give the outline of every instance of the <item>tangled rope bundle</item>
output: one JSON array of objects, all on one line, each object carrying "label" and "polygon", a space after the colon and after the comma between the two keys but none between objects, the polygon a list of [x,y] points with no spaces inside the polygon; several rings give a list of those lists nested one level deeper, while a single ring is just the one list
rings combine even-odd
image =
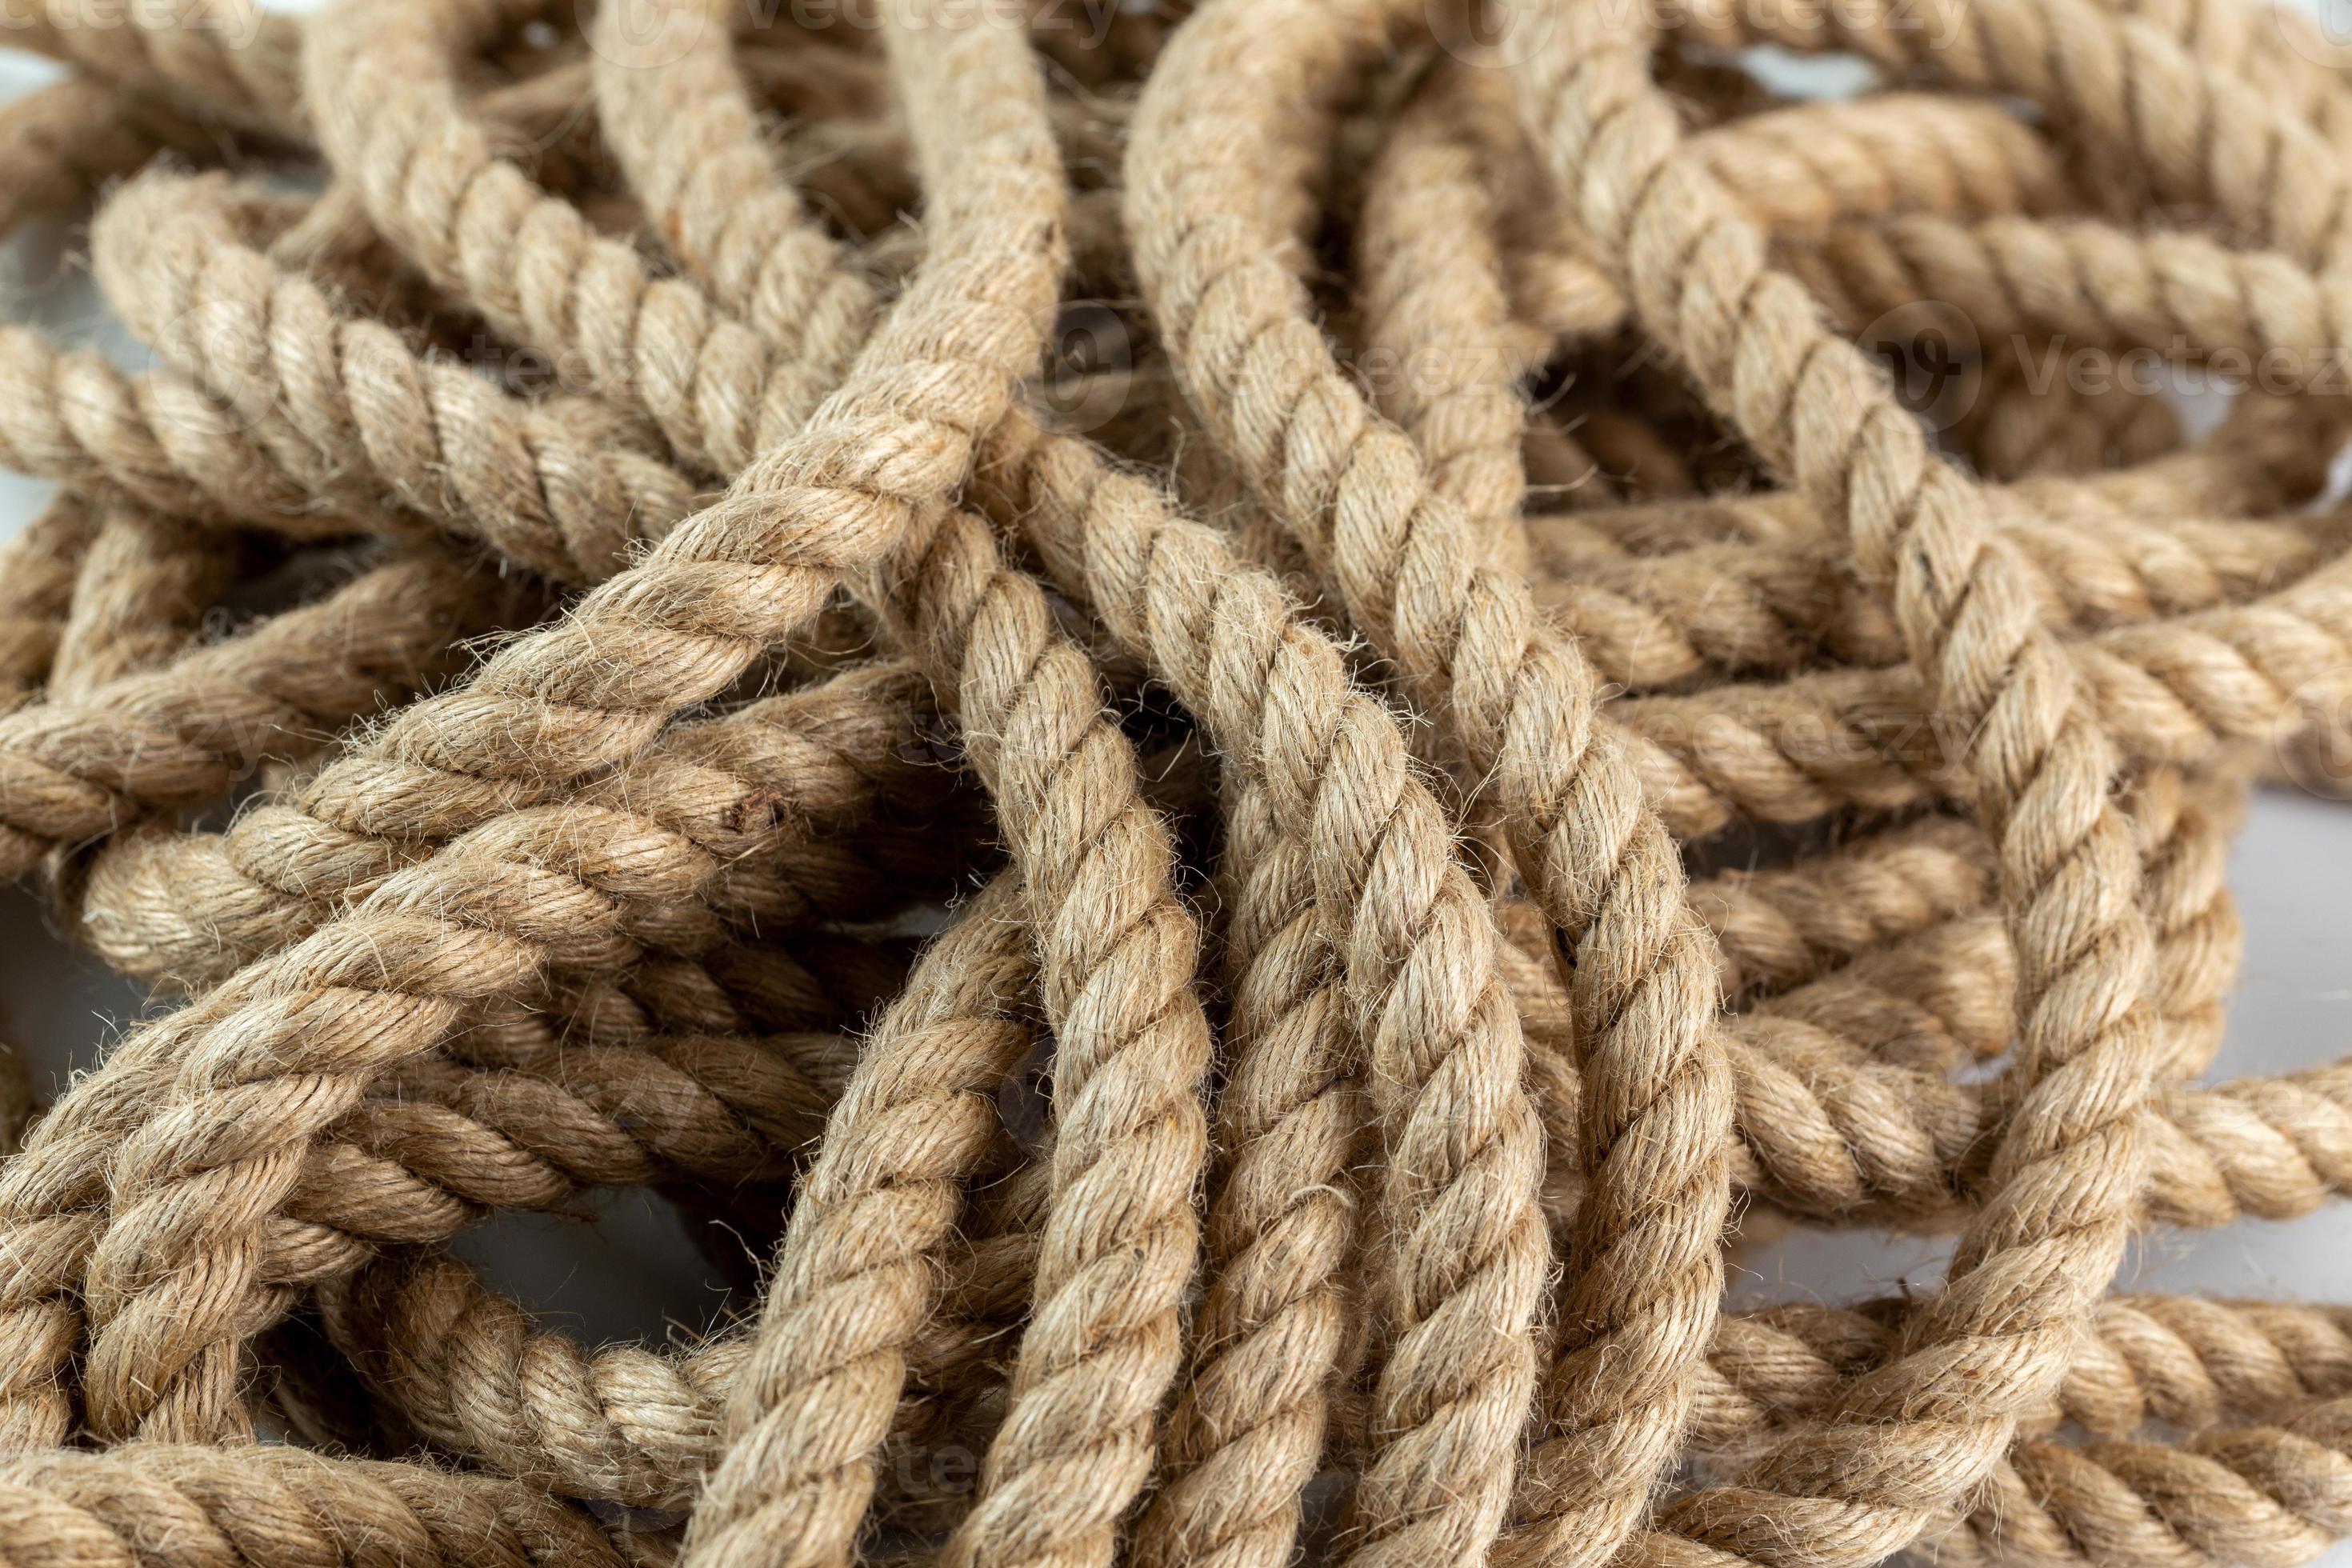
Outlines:
[{"label": "tangled rope bundle", "polygon": [[[45,1107],[11,1084],[0,1185],[0,1560],[30,1563],[619,1563],[1018,1565],[1864,1564],[1915,1548],[1969,1563],[2290,1564],[2352,1529],[2352,1314],[2328,1307],[2109,1293],[2134,1231],[2303,1215],[2352,1184],[2352,1067],[2211,1082],[2242,941],[2222,860],[2255,784],[2325,767],[2352,696],[2352,532],[2326,479],[2352,424],[2352,77],[2315,28],[2235,0],[1856,0],[1829,8],[1553,1],[1505,16],[1414,0],[1210,0],[1189,11],[936,0],[782,13],[705,0],[345,0],[313,16],[43,0],[0,35],[68,68],[0,113],[0,226],[94,209],[89,262],[151,369],[0,327],[0,462],[58,487],[0,570],[0,860],[107,963],[173,999]],[[446,1247],[480,1219],[649,1185],[730,1240],[758,1295],[705,1341],[594,1350],[541,1326]],[[1727,1311],[1726,1252],[1782,1222],[1952,1234],[1948,1279],[1919,1298]],[[2083,355],[2236,379],[2220,427],[2198,439],[2161,385],[2074,374]],[[1874,89],[1836,103],[1775,97],[1752,47],[1858,58]]]}]

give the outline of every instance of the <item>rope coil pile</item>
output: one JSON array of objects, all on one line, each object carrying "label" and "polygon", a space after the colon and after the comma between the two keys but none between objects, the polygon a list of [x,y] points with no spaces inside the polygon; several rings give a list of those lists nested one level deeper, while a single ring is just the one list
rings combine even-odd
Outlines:
[{"label": "rope coil pile", "polygon": [[[2231,1079],[2222,1018],[2245,944],[2223,864],[2255,786],[2333,786],[2352,697],[2352,529],[2328,474],[2352,427],[2352,56],[2247,0],[1908,0],[1825,7],[1232,0],[1157,9],[957,0],[782,10],[720,0],[341,0],[315,15],[43,0],[0,18],[60,77],[0,110],[0,229],[89,212],[89,269],[150,366],[0,326],[0,462],[57,488],[0,562],[0,869],[52,901],[66,933],[167,1001],[55,1097],[0,1094],[0,1562],[65,1564],[938,1562],[957,1568],[1552,1565],[2293,1564],[2352,1530],[2352,1308],[2115,1293],[2135,1232],[2304,1215],[2352,1187],[2352,1064]],[[583,1345],[496,1291],[446,1245],[485,1217],[648,1186],[732,1250],[739,1310],[693,1344]],[[1792,1224],[1949,1235],[1948,1278],[1905,1299],[1727,1310],[1727,1256]],[[1848,101],[1779,97],[1756,47],[1856,60],[1872,86]]]}]

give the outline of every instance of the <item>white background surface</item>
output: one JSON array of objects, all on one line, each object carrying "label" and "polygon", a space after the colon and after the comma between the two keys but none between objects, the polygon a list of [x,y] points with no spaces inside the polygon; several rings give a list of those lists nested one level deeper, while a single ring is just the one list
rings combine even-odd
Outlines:
[{"label": "white background surface", "polygon": [[[2261,795],[2232,856],[2232,878],[2250,937],[2243,982],[2231,1006],[2231,1033],[2219,1068],[2226,1076],[2277,1072],[2334,1060],[2352,1047],[2352,807],[2284,790]],[[666,1324],[707,1327],[721,1300],[714,1276],[658,1199],[626,1192],[602,1200],[603,1224],[511,1216],[467,1237],[460,1248],[509,1289],[591,1340],[663,1334]],[[0,1037],[24,1052],[44,1090],[94,1059],[97,1049],[139,1016],[140,994],[63,942],[34,894],[0,888]],[[2214,1235],[2154,1235],[2136,1248],[2123,1282],[2128,1289],[2352,1301],[2352,1212],[2338,1207],[2294,1224],[2250,1222]],[[1934,1281],[1943,1249],[1933,1242],[1801,1232],[1744,1258],[1735,1294],[1741,1306],[1795,1297],[1838,1300]],[[92,289],[70,264],[77,236],[43,228],[0,247],[0,310],[140,362],[138,352],[104,318]],[[0,537],[14,531],[45,501],[47,487],[0,473]],[[0,100],[49,79],[47,65],[0,51]],[[2352,1568],[2352,1546],[2327,1558],[2336,1568]]]}]

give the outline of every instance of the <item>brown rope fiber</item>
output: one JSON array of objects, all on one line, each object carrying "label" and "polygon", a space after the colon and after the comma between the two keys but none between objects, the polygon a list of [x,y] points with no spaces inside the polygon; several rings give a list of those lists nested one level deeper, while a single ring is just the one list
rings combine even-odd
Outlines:
[{"label": "brown rope fiber", "polygon": [[[339,0],[299,19],[244,0],[0,0],[0,45],[47,57],[54,79],[0,109],[0,234],[48,237],[147,352],[120,362],[66,331],[0,321],[0,464],[54,489],[0,548],[0,876],[156,1005],[55,1083],[0,1048],[0,1562],[68,1568],[456,1564],[1017,1568],[1852,1568],[1913,1551],[1987,1568],[2288,1568],[2352,1531],[2352,1318],[2336,1306],[2114,1292],[2134,1233],[2297,1219],[2352,1191],[2352,1066],[2330,1039],[2274,1077],[2234,1062],[2227,1005],[2248,958],[2228,857],[2258,788],[2338,788],[2352,688],[2352,518],[2333,472],[2352,421],[2352,55],[2249,0],[1931,0],[1808,7],[1465,0],[898,0],[842,7],[707,0]],[[465,1234],[507,1212],[593,1223],[607,1188],[671,1205],[737,1288],[692,1334],[597,1347],[514,1297]],[[1734,1251],[1799,1226],[1949,1237],[1943,1278],[1899,1297],[1733,1308]],[[1847,58],[1860,91],[1800,101],[1758,48]]]}]

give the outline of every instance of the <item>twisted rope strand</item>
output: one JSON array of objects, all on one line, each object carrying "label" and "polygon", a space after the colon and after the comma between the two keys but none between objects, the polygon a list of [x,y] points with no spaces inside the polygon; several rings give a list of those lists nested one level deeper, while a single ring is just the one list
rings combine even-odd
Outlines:
[{"label": "twisted rope strand", "polygon": [[[1318,1089],[1351,1070],[1365,1073],[1372,1104],[1391,1126],[1381,1205],[1393,1274],[1381,1288],[1394,1340],[1375,1395],[1374,1451],[1359,1483],[1359,1509],[1370,1520],[1426,1510],[1444,1456],[1508,1451],[1533,1373],[1525,1325],[1534,1308],[1545,1252],[1536,1205],[1538,1130],[1519,1084],[1517,1031],[1493,963],[1492,926],[1451,849],[1441,807],[1413,778],[1392,717],[1349,685],[1340,650],[1306,627],[1271,576],[1247,571],[1209,531],[1175,521],[1148,485],[1112,472],[1085,442],[1046,436],[1019,409],[1001,426],[981,472],[1002,514],[1017,520],[1066,591],[1082,595],[1209,728],[1242,795],[1235,821],[1272,817],[1265,849],[1279,879],[1283,857],[1302,855],[1325,951],[1250,956],[1236,986],[1242,1003],[1281,1009],[1265,1037],[1286,1053],[1263,1068],[1241,1055],[1227,1087],[1228,1113],[1269,1123],[1239,1154],[1211,1224],[1244,1241],[1204,1303],[1194,1374],[1171,1422],[1174,1480],[1146,1521],[1160,1560],[1282,1562],[1291,1552],[1298,1490],[1312,1472],[1320,1391],[1341,1349],[1330,1300],[1335,1215],[1311,1194],[1343,1180],[1351,1143],[1347,1104]],[[1414,1530],[1460,1551],[1493,1525],[1509,1468],[1489,1472],[1494,1495],[1465,1500]],[[1348,1065],[1317,1016],[1334,971],[1365,1060]]]},{"label": "twisted rope strand", "polygon": [[[1611,737],[1594,732],[1595,678],[1580,652],[1544,629],[1522,584],[1474,569],[1477,551],[1457,509],[1432,493],[1409,439],[1381,424],[1331,358],[1248,199],[1255,146],[1305,79],[1311,98],[1334,91],[1350,57],[1377,44],[1387,29],[1377,7],[1328,12],[1210,5],[1175,37],[1147,86],[1129,158],[1129,216],[1142,279],[1195,409],[1237,455],[1258,493],[1326,566],[1353,619],[1452,726],[1473,766],[1493,780],[1527,877],[1572,961],[1582,1047],[1612,1093],[1588,1097],[1584,1153],[1597,1178],[1582,1209],[1561,1346],[1549,1385],[1551,1433],[1532,1458],[1567,1532],[1603,1557],[1635,1522],[1676,1449],[1690,1378],[1720,1292],[1717,1244],[1728,1195],[1721,1132],[1729,1113],[1719,1053],[1705,1031],[1716,1000],[1704,948],[1680,902],[1678,860]],[[1500,1518],[1491,1513],[1441,1548],[1419,1551],[1410,1532],[1367,1541],[1360,1561],[1468,1557]],[[1408,1513],[1446,1506],[1414,1498]]]},{"label": "twisted rope strand", "polygon": [[[774,465],[778,443],[801,429],[832,392],[685,280],[654,278],[632,247],[594,234],[578,208],[539,189],[522,170],[498,158],[492,127],[459,99],[454,67],[527,0],[436,0],[416,6],[340,6],[304,29],[303,58],[320,144],[339,175],[353,186],[378,230],[440,287],[468,301],[499,335],[543,353],[563,384],[647,411],[681,460],[706,472],[739,477],[753,464]],[[967,188],[931,191],[935,201],[961,200]],[[990,297],[975,279],[972,299]]]},{"label": "twisted rope strand", "polygon": [[[953,817],[952,773],[932,759],[929,692],[906,666],[885,663],[669,732],[646,753],[581,794],[582,800],[615,814],[643,856],[635,890],[607,881],[604,893],[638,900],[638,936],[678,959],[700,956],[733,929],[795,933],[824,919],[884,919],[914,893],[940,888],[955,875],[909,826]],[[450,837],[446,825],[413,806],[397,821],[381,821],[379,798],[348,779],[315,781],[288,803],[265,804],[243,815],[225,833],[152,834],[110,842],[91,867],[79,913],[81,933],[123,972],[192,988],[224,979],[247,961],[289,944]],[[658,868],[673,911],[666,930],[644,886]],[[708,913],[685,913],[678,900],[698,901]]]},{"label": "twisted rope strand", "polygon": [[[558,784],[639,749],[677,710],[724,689],[764,650],[811,621],[842,573],[896,546],[916,507],[958,479],[1011,374],[1035,355],[1037,303],[1056,275],[1051,150],[983,138],[942,147],[940,247],[845,385],[803,436],[739,477],[730,499],[679,525],[644,563],[588,595],[562,625],[506,647],[461,690],[409,709],[370,744],[373,758],[411,759],[456,784],[501,772]],[[210,1044],[184,1055],[183,1108],[160,1113],[116,1166],[115,1245],[94,1257],[90,1301],[102,1330],[89,1366],[94,1421],[117,1431],[153,1417],[158,1430],[232,1431],[240,1293],[256,1258],[248,1241],[214,1237],[180,1201],[225,1184],[244,1184],[257,1218],[294,1177],[306,1140],[359,1093],[372,1070],[430,1047],[467,1000],[524,987],[535,968],[526,936],[581,913],[577,900],[538,907],[531,877],[500,887],[504,830],[494,823],[385,882],[364,905],[200,1003]],[[388,14],[364,7],[323,16],[310,31],[314,79],[327,80],[356,35]],[[985,36],[928,32],[906,51],[907,66],[960,79],[930,51]],[[190,1246],[211,1252],[225,1270],[191,1274],[163,1260]],[[274,1097],[292,1115],[251,1119],[229,1100]],[[227,1099],[210,1089],[225,1071],[248,1086]],[[932,434],[919,450],[905,439],[908,418]],[[174,1147],[199,1152],[184,1174]],[[321,1074],[289,1071],[299,1061],[331,1068]]]},{"label": "twisted rope strand", "polygon": [[1766,268],[1761,237],[1710,177],[1674,155],[1682,132],[1646,74],[1640,38],[1612,29],[1593,7],[1571,6],[1522,71],[1523,103],[1558,175],[1649,322],[1829,515],[1846,520],[1863,569],[1893,583],[1892,602],[1916,661],[1946,708],[1969,724],[1980,812],[2001,850],[2004,893],[2019,956],[2020,1106],[1992,1165],[1997,1188],[1964,1232],[1946,1292],[1920,1314],[1908,1358],[1857,1384],[1821,1428],[1779,1446],[1737,1485],[1678,1501],[1665,1521],[1716,1551],[1782,1562],[1792,1527],[1808,1538],[1794,1561],[1866,1561],[1903,1546],[2000,1457],[2020,1410],[2053,1381],[2059,1354],[2117,1260],[2141,1166],[2137,1110],[2158,1057],[2146,994],[2149,942],[2129,827],[2109,795],[2118,759],[2083,703],[2007,549],[1977,521],[1970,499],[1849,348],[1822,335],[1802,290]]},{"label": "twisted rope strand", "polygon": [[49,694],[53,701],[80,700],[116,678],[166,664],[185,647],[229,574],[235,542],[208,538],[184,523],[121,508],[108,509],[88,547],[49,672]]},{"label": "twisted rope strand", "polygon": [[599,581],[622,566],[633,542],[658,536],[692,509],[693,485],[667,464],[628,451],[615,419],[599,406],[568,399],[524,406],[468,368],[417,357],[390,328],[339,311],[323,291],[242,241],[233,192],[224,180],[146,175],[116,194],[91,232],[96,276],[122,318],[236,413],[246,431],[310,494],[352,496],[358,512],[380,510],[384,500],[479,538],[524,567],[566,581]]},{"label": "twisted rope strand", "polygon": [[66,492],[52,499],[0,552],[0,715],[15,710],[46,684],[71,605],[81,554],[97,528],[97,512],[77,497]]},{"label": "twisted rope strand", "polygon": [[[630,1346],[589,1354],[565,1334],[536,1329],[525,1310],[483,1288],[471,1269],[447,1258],[392,1254],[356,1275],[330,1296],[330,1329],[368,1369],[371,1379],[447,1446],[574,1495],[648,1505],[689,1499],[704,1478],[724,1403],[751,1348],[740,1337],[665,1354]],[[2105,1301],[2061,1382],[2055,1402],[2034,1424],[2071,1419],[2101,1437],[2126,1437],[2158,1421],[2191,1433],[2339,1395],[2352,1384],[2352,1330],[2340,1309],[2135,1294]],[[1829,1409],[1849,1382],[1895,1352],[1902,1302],[1884,1299],[1844,1308],[1797,1304],[1724,1316],[1701,1372],[1689,1436],[1701,1454],[1731,1451]]]},{"label": "twisted rope strand", "polygon": [[[997,1135],[996,1092],[1034,1041],[1019,1012],[1036,973],[1017,888],[1008,879],[992,884],[924,959],[863,1055],[803,1182],[755,1337],[740,1347],[740,1369],[725,1375],[689,1366],[689,1380],[710,1392],[694,1402],[726,1418],[686,1426],[700,1439],[692,1475],[709,1468],[708,1495],[691,1528],[690,1552],[714,1560],[846,1563],[875,1490],[875,1458],[902,1397],[910,1356],[939,1295],[939,1264],[963,1202],[961,1186],[979,1171]],[[653,1470],[673,1488],[681,1471]]]},{"label": "twisted rope strand", "polygon": [[237,1451],[188,1446],[131,1445],[97,1454],[58,1448],[0,1462],[0,1530],[30,1561],[211,1568],[298,1568],[298,1564],[402,1563],[519,1568],[619,1568],[629,1560],[589,1516],[532,1489],[499,1478],[447,1474],[417,1465],[333,1459],[277,1445]]},{"label": "twisted rope strand", "polygon": [[719,306],[738,315],[809,383],[793,400],[811,405],[837,384],[870,330],[879,304],[874,286],[845,265],[844,255],[775,171],[743,79],[731,59],[725,0],[617,0],[597,16],[592,47],[599,121],[650,221],[689,272],[708,284]]},{"label": "twisted rope strand", "polygon": [[441,557],[410,553],[354,579],[316,604],[268,619],[240,637],[189,652],[163,670],[130,674],[101,685],[86,677],[78,700],[71,692],[0,721],[0,869],[24,876],[52,848],[89,844],[142,813],[210,800],[270,752],[362,714],[385,692],[412,689],[457,663],[451,646],[459,639],[513,619],[512,606],[528,596],[467,575]]}]

